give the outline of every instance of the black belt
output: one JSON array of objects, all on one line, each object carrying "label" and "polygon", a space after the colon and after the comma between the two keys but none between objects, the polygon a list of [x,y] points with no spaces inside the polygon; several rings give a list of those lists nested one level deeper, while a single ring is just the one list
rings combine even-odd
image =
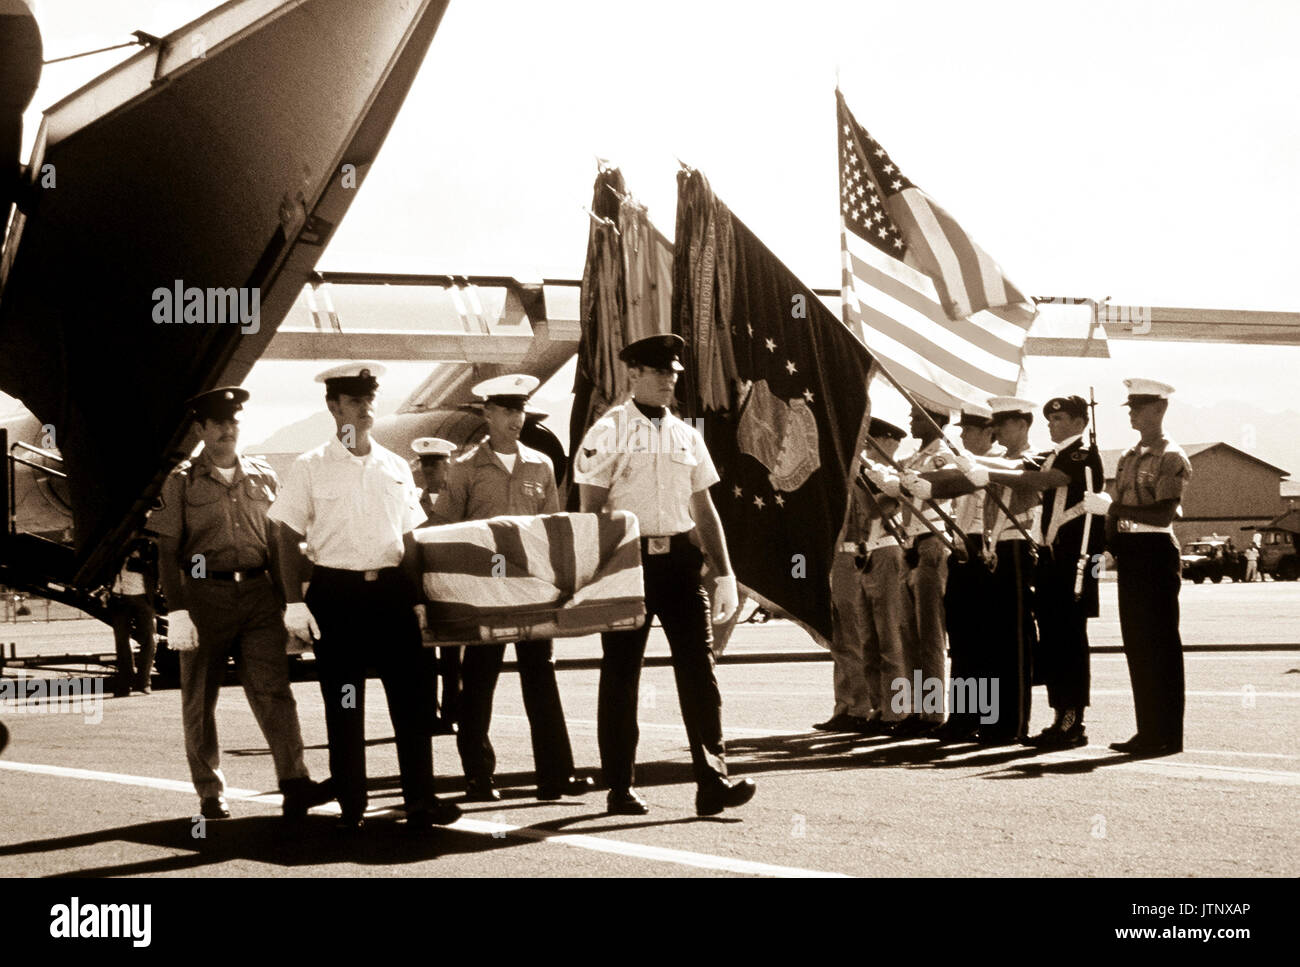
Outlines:
[{"label": "black belt", "polygon": [[365,582],[374,582],[381,578],[403,573],[401,568],[397,566],[366,570],[338,569],[314,564],[312,573],[313,578],[318,575]]},{"label": "black belt", "polygon": [[258,567],[247,569],[228,571],[207,571],[207,578],[226,581],[232,581],[238,583],[268,574],[268,568],[264,565]]},{"label": "black belt", "polygon": [[685,531],[673,535],[655,536],[640,536],[640,547],[643,555],[657,555],[679,551],[692,543],[690,539],[691,531]]}]

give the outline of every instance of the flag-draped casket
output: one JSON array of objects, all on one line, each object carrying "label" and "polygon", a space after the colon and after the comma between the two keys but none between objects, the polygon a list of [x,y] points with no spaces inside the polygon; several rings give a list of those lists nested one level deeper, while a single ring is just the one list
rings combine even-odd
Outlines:
[{"label": "flag-draped casket", "polygon": [[505,516],[420,529],[414,533],[421,550],[424,594],[428,601],[428,639],[438,642],[486,643],[577,636],[639,626],[644,619],[644,595],[637,520],[634,514],[620,510],[609,515],[566,513],[531,516]]}]

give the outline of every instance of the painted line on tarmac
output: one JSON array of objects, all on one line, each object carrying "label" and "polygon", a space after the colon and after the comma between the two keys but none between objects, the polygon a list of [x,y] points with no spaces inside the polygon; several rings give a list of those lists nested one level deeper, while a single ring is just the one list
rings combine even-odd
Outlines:
[{"label": "painted line on tarmac", "polygon": [[[710,870],[758,876],[788,878],[847,878],[846,874],[790,867],[579,834],[559,833],[541,829],[475,819],[463,818],[446,828],[480,835],[507,836],[562,845],[632,858]],[[112,783],[195,795],[191,782],[150,777],[120,774],[60,766],[0,760],[0,769],[32,774]],[[224,794],[228,800],[278,805],[282,802],[280,794],[228,787]],[[366,815],[401,815],[397,810],[383,809]],[[338,814],[338,808],[321,807],[323,812]]]},{"label": "painted line on tarmac", "polygon": [[[1234,782],[1249,782],[1288,786],[1300,786],[1300,772],[1248,768],[1192,763],[1166,759],[1146,759],[1117,763],[1114,768],[1143,772],[1174,778],[1189,779],[1207,779]],[[1042,756],[1044,760],[1060,762],[1096,761],[1102,762],[1116,754],[1093,755],[1088,753],[1077,754],[1064,750]]]},{"label": "painted line on tarmac", "polygon": [[[1188,697],[1227,697],[1240,698],[1247,696],[1254,698],[1300,698],[1300,690],[1294,691],[1260,691],[1252,689],[1248,691],[1243,686],[1233,690],[1187,690],[1184,694]],[[1132,696],[1132,689],[1097,689],[1093,688],[1090,694],[1109,696]]]},{"label": "painted line on tarmac", "polygon": [[[724,736],[741,735],[748,737],[761,737],[804,736],[810,731],[806,729],[778,730],[733,726],[724,724]],[[638,721],[638,730],[665,731],[680,734],[685,734],[685,726],[681,723],[653,723]],[[571,727],[576,725],[596,729],[598,724],[596,720],[566,718],[566,724]],[[493,722],[499,719],[522,723],[528,723],[527,715],[509,715],[493,714]]]},{"label": "painted line on tarmac", "polygon": [[590,835],[556,833],[531,827],[521,827],[479,820],[461,819],[450,828],[485,834],[512,836],[537,841],[557,843],[595,851],[654,861],[671,863],[705,869],[761,876],[789,878],[845,878],[845,874],[788,867],[608,839]]}]

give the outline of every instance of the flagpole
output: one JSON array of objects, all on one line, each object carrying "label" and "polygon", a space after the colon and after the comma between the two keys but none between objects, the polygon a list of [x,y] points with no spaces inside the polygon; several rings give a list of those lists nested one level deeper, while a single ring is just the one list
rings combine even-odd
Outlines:
[{"label": "flagpole", "polygon": [[[945,547],[961,561],[969,560],[965,545],[967,537],[951,517],[942,509],[933,498],[923,500],[924,504],[930,506],[953,532],[952,541],[922,512],[918,512],[913,504],[908,506],[914,514],[931,533],[938,537]],[[903,469],[881,446],[869,433],[863,436],[893,468],[901,473]]]},{"label": "flagpole", "polygon": [[905,533],[900,527],[899,523],[895,521],[892,514],[886,514],[861,469],[855,476],[855,483],[862,488],[873,510],[878,514],[883,526],[890,536],[896,540],[901,546],[906,543]]},{"label": "flagpole", "polygon": [[[915,410],[919,411],[934,430],[943,438],[943,430],[933,418],[925,407],[921,406],[914,396],[896,379],[877,355],[873,353],[873,361],[887,380],[909,403]],[[986,487],[986,494],[1036,551],[1038,543],[1001,498],[993,489]],[[854,333],[861,343],[871,352],[870,347]],[[934,504],[936,510],[943,514],[936,504]],[[851,331],[851,327],[845,326]]]}]

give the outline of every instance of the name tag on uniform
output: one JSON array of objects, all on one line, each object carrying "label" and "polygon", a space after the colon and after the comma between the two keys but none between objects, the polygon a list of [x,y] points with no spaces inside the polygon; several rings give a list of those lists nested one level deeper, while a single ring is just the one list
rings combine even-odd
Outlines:
[{"label": "name tag on uniform", "polygon": [[671,537],[649,537],[647,540],[647,553],[651,555],[660,555],[669,553],[671,541]]}]

